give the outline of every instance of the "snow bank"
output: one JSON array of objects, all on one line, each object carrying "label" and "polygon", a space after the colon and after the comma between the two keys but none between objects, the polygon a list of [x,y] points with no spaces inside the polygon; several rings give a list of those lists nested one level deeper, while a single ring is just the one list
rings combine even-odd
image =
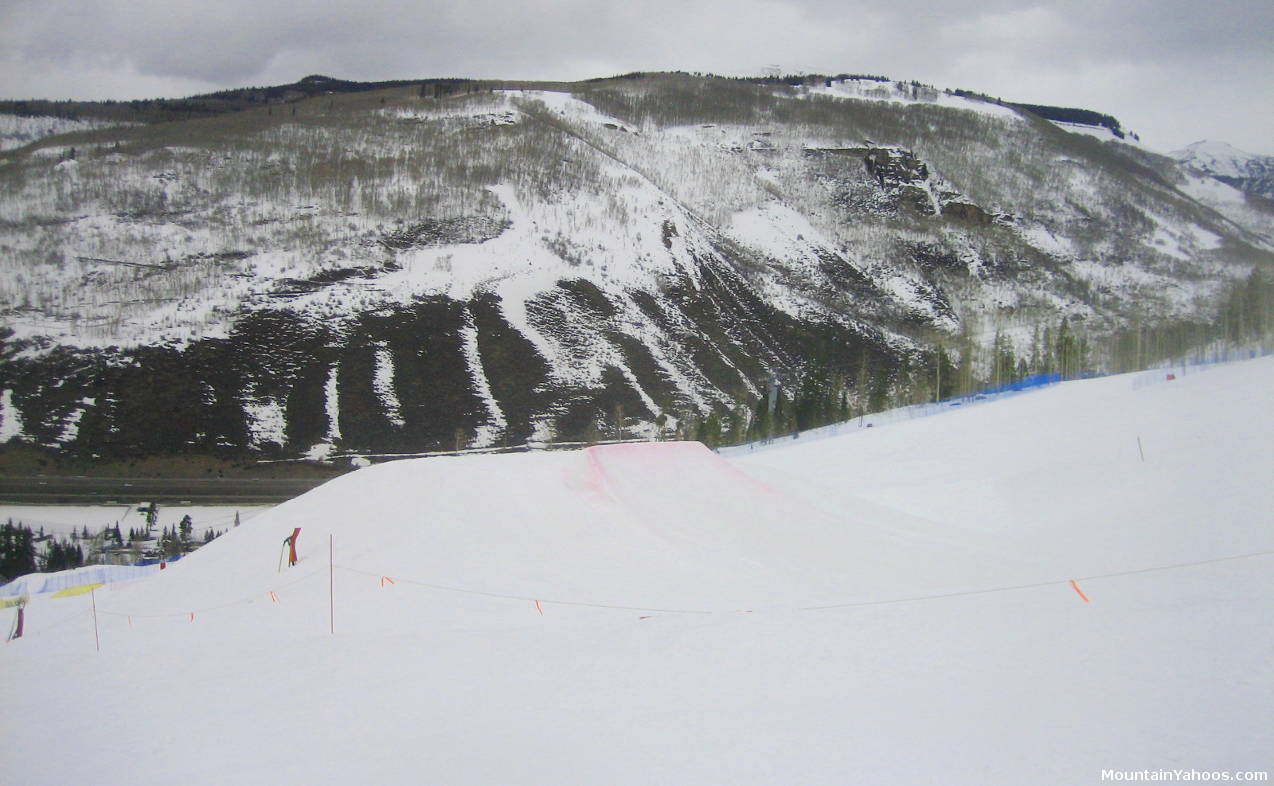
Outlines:
[{"label": "snow bank", "polygon": [[18,578],[0,587],[0,596],[7,597],[55,592],[87,585],[131,580],[155,573],[160,569],[158,565],[140,566],[94,565],[51,573],[33,573]]}]

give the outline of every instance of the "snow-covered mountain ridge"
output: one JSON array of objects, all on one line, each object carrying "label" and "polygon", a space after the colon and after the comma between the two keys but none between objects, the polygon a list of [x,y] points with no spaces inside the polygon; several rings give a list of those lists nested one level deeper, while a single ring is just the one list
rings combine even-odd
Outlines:
[{"label": "snow-covered mountain ridge", "polygon": [[1246,192],[1274,200],[1274,156],[1249,154],[1226,143],[1204,140],[1192,144],[1181,150],[1172,152],[1171,156],[1186,166],[1203,172],[1221,181]]},{"label": "snow-covered mountain ridge", "polygon": [[935,340],[989,346],[997,334],[1023,357],[1040,329],[1067,320],[1096,336],[1140,322],[1208,320],[1231,283],[1273,263],[1274,212],[1138,146],[1074,133],[1013,107],[912,84],[833,78],[788,86],[671,74],[563,85],[470,85],[456,92],[410,87],[309,98],[203,119],[46,137],[0,157],[0,246],[7,263],[0,290],[5,328],[0,434],[89,454],[223,449],[321,456],[335,451],[398,452],[615,433],[650,434],[716,413],[729,421],[757,401],[771,376],[784,379],[785,396],[814,370],[839,380],[846,394],[865,399],[869,376],[882,391],[923,366]]}]

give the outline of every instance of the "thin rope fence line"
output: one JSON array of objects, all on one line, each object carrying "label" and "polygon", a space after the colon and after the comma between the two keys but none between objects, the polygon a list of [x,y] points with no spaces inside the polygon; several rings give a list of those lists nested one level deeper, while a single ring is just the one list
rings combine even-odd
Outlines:
[{"label": "thin rope fence line", "polygon": [[[700,609],[675,609],[585,602],[500,593],[456,587],[390,575],[395,582],[419,586],[440,591],[509,600],[546,603],[554,605],[669,614],[712,615],[723,612]],[[1050,586],[1066,586],[1073,579],[1060,579],[1033,583],[879,600],[868,600],[816,606],[798,607],[797,611],[815,611],[923,602],[933,600],[1027,590]],[[1187,568],[1274,555],[1274,549],[1215,558],[1145,568],[1074,577],[1073,581],[1091,581]],[[219,605],[179,611],[150,614],[131,613],[98,609],[98,615],[144,619],[180,617],[220,610],[236,606],[264,602],[255,594]],[[266,594],[292,587],[320,576],[323,571],[317,570],[268,590]],[[68,616],[46,627],[31,631],[35,635],[60,627],[88,615],[85,610]],[[338,565],[334,565],[343,571],[376,578],[389,575]]]},{"label": "thin rope fence line", "polygon": [[1079,577],[1074,580],[1094,580],[1141,574],[1145,573],[1185,568],[1231,561],[1274,555],[1274,549],[1265,551],[1255,552],[1196,561],[1166,565],[1133,570]]},{"label": "thin rope fence line", "polygon": [[1238,560],[1274,555],[1274,550],[1271,550],[1161,566],[1076,577],[1072,579],[1055,580],[1024,584],[892,599],[869,601],[861,601],[819,606],[801,607],[799,611],[812,611],[918,602],[947,598],[1016,591],[1059,585],[1065,585],[1072,581],[1090,581],[1186,568]]},{"label": "thin rope fence line", "polygon": [[8,643],[29,638],[38,638],[47,633],[70,623],[91,619],[91,612],[87,610],[81,610],[48,625],[39,625],[32,627],[32,618],[28,617],[25,624],[29,629],[24,631],[22,638],[10,639]]},{"label": "thin rope fence line", "polygon": [[[193,613],[198,614],[221,610],[240,605],[248,605],[262,602],[260,592],[219,605],[206,607],[189,609],[178,612],[165,612],[149,614],[122,612],[99,609],[97,614],[118,617],[130,617],[138,619],[154,619],[170,617],[186,617]],[[320,576],[323,571],[317,570],[294,580],[263,591],[267,597],[270,592],[276,592]]]},{"label": "thin rope fence line", "polygon": [[373,577],[385,576],[392,579],[396,583],[402,583],[420,586],[441,591],[528,602],[539,602],[553,605],[583,607],[630,611],[640,611],[656,613],[679,614],[710,615],[719,613],[711,610],[691,609],[674,609],[595,603],[580,601],[556,600],[551,598],[506,594],[436,584],[389,574],[371,572],[336,564],[337,569],[357,574]]},{"label": "thin rope fence line", "polygon": [[[1122,571],[1022,584],[891,599],[856,601],[827,605],[798,607],[797,611],[815,611],[845,608],[889,605],[1015,591],[1068,584],[1072,581],[1090,581],[1186,568],[1273,555],[1274,550],[1268,550],[1195,561]],[[547,603],[557,605],[665,613],[711,615],[719,612],[707,610],[665,609],[645,607],[556,600],[540,597],[496,593],[442,585],[337,565],[339,569],[358,574],[374,577],[388,576],[395,581],[443,591],[512,600]]]}]

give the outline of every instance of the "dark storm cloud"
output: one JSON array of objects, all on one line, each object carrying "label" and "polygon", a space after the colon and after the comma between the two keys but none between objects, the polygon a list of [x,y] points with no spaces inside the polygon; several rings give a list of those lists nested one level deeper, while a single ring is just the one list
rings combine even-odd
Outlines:
[{"label": "dark storm cloud", "polygon": [[1047,2],[893,0],[890,4],[832,0],[736,0],[728,4],[703,0],[603,3],[574,0],[446,0],[421,4],[370,0],[358,3],[317,3],[294,0],[222,0],[218,3],[135,0],[125,4],[58,0],[13,0],[0,7],[0,95],[124,98],[291,81],[312,72],[360,80],[444,76],[576,79],[639,70],[673,69],[753,74],[773,64],[786,70],[863,71],[986,92],[1017,100],[1080,105],[1114,113],[1164,147],[1182,145],[1198,136],[1220,137],[1262,151],[1274,150],[1274,46],[1274,4],[1266,0],[1150,0]]}]

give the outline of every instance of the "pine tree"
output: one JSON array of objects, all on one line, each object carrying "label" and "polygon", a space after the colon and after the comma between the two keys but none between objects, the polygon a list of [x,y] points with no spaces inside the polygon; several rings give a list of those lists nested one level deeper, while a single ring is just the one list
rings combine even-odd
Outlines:
[{"label": "pine tree", "polygon": [[752,439],[765,439],[770,436],[771,422],[771,414],[769,410],[768,391],[764,391],[756,403],[749,430],[749,434]]},{"label": "pine tree", "polygon": [[886,408],[890,380],[888,370],[883,364],[879,363],[871,367],[870,383],[867,409],[871,412],[880,412]]},{"label": "pine tree", "polygon": [[945,400],[955,395],[956,370],[945,348],[940,343],[936,349],[934,361],[935,401]]},{"label": "pine tree", "polygon": [[29,528],[21,525],[14,526],[11,518],[8,523],[0,528],[0,580],[5,581],[36,571],[36,555],[33,534]]},{"label": "pine tree", "polygon": [[785,398],[781,391],[775,400],[775,404],[772,418],[773,424],[772,433],[777,435],[788,432],[791,428],[785,405]]},{"label": "pine tree", "polygon": [[977,386],[974,371],[974,360],[975,346],[971,334],[966,330],[961,336],[961,348],[959,360],[956,370],[955,395],[965,395],[974,392]]},{"label": "pine tree", "polygon": [[622,440],[624,436],[625,416],[622,402],[616,402],[612,408],[611,417],[611,427],[612,439],[617,440]]},{"label": "pine tree", "polygon": [[1014,354],[1012,342],[997,329],[993,344],[992,372],[991,385],[996,388],[1016,382],[1017,360]]},{"label": "pine tree", "polygon": [[698,427],[695,434],[695,439],[710,448],[715,448],[721,443],[721,417],[714,411],[698,423]]}]

